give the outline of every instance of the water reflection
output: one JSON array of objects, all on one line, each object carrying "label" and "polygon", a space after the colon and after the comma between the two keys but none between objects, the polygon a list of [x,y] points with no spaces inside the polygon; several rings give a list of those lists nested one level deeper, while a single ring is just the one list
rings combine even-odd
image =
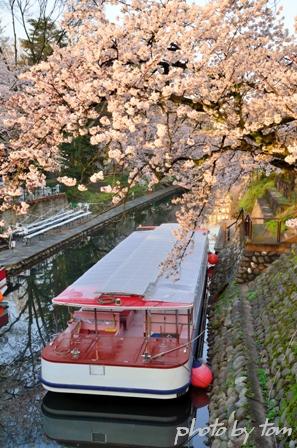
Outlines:
[{"label": "water reflection", "polygon": [[167,448],[177,446],[198,447],[203,446],[203,440],[186,442],[186,437],[177,437],[177,427],[191,427],[192,419],[198,415],[196,425],[203,426],[207,420],[207,410],[208,398],[205,392],[191,390],[191,393],[175,400],[144,400],[133,398],[126,398],[72,395],[48,392],[42,402],[42,408],[44,431],[48,438],[55,440],[67,446],[98,446],[102,444],[107,447],[150,447]]}]

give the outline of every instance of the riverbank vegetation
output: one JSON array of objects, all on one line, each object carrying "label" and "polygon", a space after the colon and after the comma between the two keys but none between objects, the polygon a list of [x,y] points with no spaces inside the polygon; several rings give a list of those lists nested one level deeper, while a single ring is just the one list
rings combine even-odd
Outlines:
[{"label": "riverbank vegetation", "polygon": [[238,208],[244,209],[247,213],[251,213],[256,202],[256,200],[262,198],[268,190],[274,188],[275,184],[275,176],[273,175],[267,177],[263,174],[255,174],[252,179],[243,195],[239,201]]}]

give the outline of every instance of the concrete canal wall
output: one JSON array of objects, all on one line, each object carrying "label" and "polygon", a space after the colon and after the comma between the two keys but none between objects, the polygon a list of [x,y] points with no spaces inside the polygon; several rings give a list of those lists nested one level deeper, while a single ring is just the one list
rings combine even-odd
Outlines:
[{"label": "concrete canal wall", "polygon": [[182,192],[182,189],[175,187],[167,187],[129,201],[122,205],[114,207],[99,215],[94,216],[86,222],[71,228],[63,229],[55,233],[46,234],[42,239],[36,238],[32,241],[30,245],[24,245],[22,241],[18,241],[15,249],[8,249],[0,252],[0,266],[4,266],[10,272],[15,274],[33,265],[39,261],[48,257],[59,250],[66,245],[71,244],[78,240],[91,234],[114,220],[119,218],[125,214],[139,208],[143,208],[153,203]]},{"label": "concrete canal wall", "polygon": [[24,223],[28,224],[32,222],[41,217],[53,215],[63,208],[65,208],[69,205],[65,193],[60,193],[55,195],[41,197],[29,203],[31,204],[30,211],[27,215],[17,215],[15,211],[9,210],[3,212],[2,216],[6,223],[10,225],[14,225],[18,222],[19,223]]}]

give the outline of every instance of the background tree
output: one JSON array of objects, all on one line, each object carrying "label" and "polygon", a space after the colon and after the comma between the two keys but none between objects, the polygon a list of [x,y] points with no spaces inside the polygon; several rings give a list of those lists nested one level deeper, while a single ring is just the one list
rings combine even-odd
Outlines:
[{"label": "background tree", "polygon": [[16,66],[21,60],[20,55],[18,30],[21,29],[21,33],[25,34],[26,38],[22,40],[30,64],[37,63],[44,59],[51,53],[50,48],[53,43],[62,43],[65,36],[63,32],[59,30],[57,24],[64,8],[64,0],[2,0],[2,5],[8,9],[10,13],[13,33],[14,51],[14,61]]},{"label": "background tree", "polygon": [[96,170],[99,171],[104,168],[104,161],[109,157],[100,150],[94,151],[88,136],[81,136],[76,138],[70,143],[61,143],[61,155],[63,162],[62,161],[61,175],[76,178],[79,183],[87,184],[91,176]]},{"label": "background tree", "polygon": [[28,22],[29,26],[27,39],[20,39],[21,47],[24,51],[26,55],[25,59],[28,64],[31,65],[44,61],[52,54],[53,50],[52,46],[55,44],[61,46],[65,44],[65,32],[57,28],[56,24],[46,17],[42,18],[36,19],[29,19]]}]

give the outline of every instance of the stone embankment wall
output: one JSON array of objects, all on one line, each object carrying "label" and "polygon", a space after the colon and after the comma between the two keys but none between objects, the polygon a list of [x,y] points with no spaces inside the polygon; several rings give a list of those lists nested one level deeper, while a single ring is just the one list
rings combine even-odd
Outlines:
[{"label": "stone embankment wall", "polygon": [[[214,382],[211,392],[209,408],[210,417],[209,424],[214,424],[217,418],[228,430],[231,430],[235,419],[238,420],[238,427],[249,427],[251,423],[251,416],[248,404],[248,395],[249,385],[247,373],[247,366],[248,360],[246,354],[245,343],[242,330],[240,309],[238,300],[239,294],[238,288],[234,285],[228,288],[210,313],[209,357],[214,377]],[[211,448],[219,448],[236,447],[243,440],[232,439],[228,433],[224,433],[222,436],[214,438],[211,442]]]},{"label": "stone embankment wall", "polygon": [[[296,328],[297,312],[297,255],[293,253],[283,255],[246,287],[231,283],[211,309],[209,316],[209,359],[214,375],[214,381],[210,396],[210,423],[214,423],[217,418],[230,431],[210,440],[211,448],[233,448],[243,446],[243,438],[232,438],[231,430],[234,424],[234,419],[238,421],[237,427],[253,430],[245,447],[281,447],[292,448],[297,447],[297,332]],[[287,435],[264,437],[260,425],[265,423],[266,418],[278,428],[292,428],[292,435]]]},{"label": "stone embankment wall", "polygon": [[253,280],[262,272],[266,270],[268,266],[278,258],[280,254],[276,252],[260,251],[249,251],[248,249],[244,248],[241,255],[240,260],[238,271],[236,277],[236,283],[244,283],[249,282]]},{"label": "stone embankment wall", "polygon": [[210,286],[210,294],[212,299],[216,299],[216,298],[227,286],[231,281],[238,270],[238,266],[240,261],[242,250],[242,244],[240,240],[240,236],[239,232],[236,232],[231,241],[225,243],[224,247],[216,251],[219,257],[219,263],[213,268],[213,272],[212,279]]},{"label": "stone embankment wall", "polygon": [[297,447],[297,324],[297,252],[294,248],[291,254],[282,256],[263,274],[257,278],[249,288],[248,297],[251,303],[256,332],[255,336],[259,351],[259,373],[262,379],[262,385],[268,417],[279,426],[291,427],[293,431],[290,440],[280,439],[278,447]]}]

